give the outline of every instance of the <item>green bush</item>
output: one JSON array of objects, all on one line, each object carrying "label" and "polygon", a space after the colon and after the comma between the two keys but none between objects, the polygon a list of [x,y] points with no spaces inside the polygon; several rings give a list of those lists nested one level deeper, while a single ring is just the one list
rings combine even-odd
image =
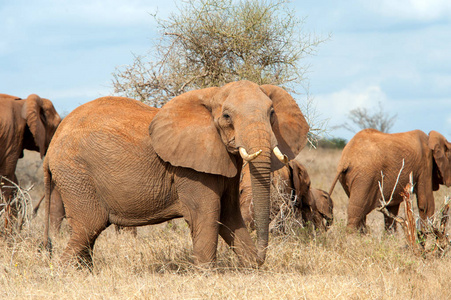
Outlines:
[{"label": "green bush", "polygon": [[319,139],[318,142],[317,146],[318,148],[329,149],[342,149],[346,146],[347,142],[348,141],[342,138],[321,138],[323,139]]}]

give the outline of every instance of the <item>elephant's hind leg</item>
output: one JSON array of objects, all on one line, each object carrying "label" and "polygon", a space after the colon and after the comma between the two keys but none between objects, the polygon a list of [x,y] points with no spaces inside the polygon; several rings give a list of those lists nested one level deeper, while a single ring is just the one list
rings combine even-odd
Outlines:
[{"label": "elephant's hind leg", "polygon": [[87,267],[91,270],[93,266],[92,253],[96,239],[100,234],[108,225],[108,216],[106,211],[96,205],[97,201],[86,201],[81,206],[79,201],[76,211],[70,206],[66,208],[68,222],[71,229],[71,233],[70,238],[62,256],[63,263],[75,264],[78,268]]},{"label": "elephant's hind leg", "polygon": [[348,216],[347,228],[349,231],[353,231],[357,230],[363,233],[367,233],[366,217],[375,207],[376,192],[377,182],[374,188],[371,182],[366,183],[365,181],[364,185],[361,184],[357,190],[357,188],[351,189],[350,194],[349,202],[347,210],[347,218]]},{"label": "elephant's hind leg", "polygon": [[103,229],[95,230],[84,228],[77,226],[77,229],[73,230],[69,241],[63,254],[62,258],[63,262],[74,265],[80,268],[87,267],[92,270],[93,266],[92,253],[95,241],[98,236]]}]

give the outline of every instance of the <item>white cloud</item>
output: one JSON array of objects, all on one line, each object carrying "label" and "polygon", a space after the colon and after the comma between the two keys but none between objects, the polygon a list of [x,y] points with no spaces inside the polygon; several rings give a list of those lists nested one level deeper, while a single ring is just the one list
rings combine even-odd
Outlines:
[{"label": "white cloud", "polygon": [[320,112],[322,117],[329,120],[328,124],[331,136],[344,137],[349,140],[353,135],[353,133],[342,128],[333,128],[336,126],[344,124],[346,122],[348,113],[353,109],[360,107],[369,109],[374,108],[378,108],[379,102],[383,107],[387,107],[389,101],[386,95],[379,85],[371,84],[364,85],[354,84],[354,85],[344,89],[327,94],[321,94],[315,95],[314,100],[316,107]]},{"label": "white cloud", "polygon": [[172,2],[163,5],[160,1],[131,0],[127,1],[119,0],[90,0],[68,1],[46,0],[18,0],[14,1],[8,1],[0,6],[0,21],[1,35],[3,43],[0,43],[0,55],[14,55],[14,52],[31,45],[34,47],[60,45],[68,41],[75,42],[77,48],[82,42],[89,46],[100,41],[107,43],[112,40],[125,39],[137,32],[144,33],[141,38],[146,39],[146,32],[152,34],[156,28],[155,19],[149,14],[158,12],[159,17],[164,18],[174,6]]},{"label": "white cloud", "polygon": [[383,0],[379,1],[366,1],[370,7],[380,14],[384,16],[395,18],[402,20],[432,21],[451,17],[451,2],[448,0],[395,0],[397,1],[389,0]]},{"label": "white cloud", "polygon": [[330,115],[342,116],[346,115],[349,111],[358,107],[362,107],[369,108],[377,106],[379,102],[383,105],[388,104],[387,96],[378,85],[369,85],[362,87],[352,87],[328,94],[322,94],[315,96],[315,100],[322,109],[329,112]]},{"label": "white cloud", "polygon": [[[68,1],[46,0],[41,1],[19,0],[17,1],[12,1],[2,7],[0,10],[4,25],[11,26],[15,26],[46,24],[51,24],[55,26],[59,24],[75,23],[79,24],[100,25],[105,24],[118,26],[148,23],[154,19],[148,14],[157,12],[158,1],[130,0],[129,1],[115,0],[90,0]],[[16,16],[20,10],[20,17]]]}]

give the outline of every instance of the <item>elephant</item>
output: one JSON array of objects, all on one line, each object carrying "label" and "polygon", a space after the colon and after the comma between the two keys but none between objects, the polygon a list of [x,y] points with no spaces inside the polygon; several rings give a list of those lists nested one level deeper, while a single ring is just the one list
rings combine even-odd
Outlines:
[{"label": "elephant", "polygon": [[[366,129],[357,133],[344,148],[337,168],[337,172],[329,192],[331,195],[338,179],[349,199],[347,210],[347,230],[367,233],[366,217],[372,210],[380,206],[381,194],[378,181],[382,183],[381,171],[383,175],[383,198],[388,202],[392,194],[392,201],[386,206],[389,212],[396,216],[403,198],[400,194],[409,181],[409,173],[413,173],[414,191],[416,195],[420,218],[424,220],[434,214],[435,206],[433,191],[437,191],[440,185],[451,186],[451,144],[438,132],[432,131],[427,135],[419,130],[390,134],[381,132],[374,129]],[[392,217],[384,215],[385,230],[389,230],[394,222]],[[404,167],[399,176],[399,180],[396,186],[397,179],[404,160]]]},{"label": "elephant", "polygon": [[[299,161],[293,159],[284,167],[272,173],[272,188],[276,191],[273,195],[271,206],[271,220],[273,224],[277,215],[279,215],[281,208],[277,198],[281,198],[282,202],[287,204],[293,207],[296,219],[304,226],[313,226],[313,230],[326,231],[333,224],[333,202],[328,193],[322,190],[311,187],[311,183],[310,178],[306,169]],[[241,213],[246,224],[251,230],[255,229],[252,206],[253,205],[251,181],[249,169],[246,165],[243,169],[240,184],[240,201]],[[288,198],[290,203],[286,203]]]},{"label": "elephant", "polygon": [[[18,184],[18,182],[15,172],[18,160],[24,156],[24,149],[40,152],[41,158],[45,155],[53,135],[61,120],[51,101],[40,97],[34,94],[29,95],[25,100],[18,97],[0,93],[0,175]],[[2,178],[0,182],[0,188],[4,201],[9,202],[14,195],[11,188],[3,188],[4,185],[9,185],[7,181]],[[12,206],[13,212],[13,217],[15,208]]]},{"label": "elephant", "polygon": [[[221,87],[213,87],[191,91],[173,98],[160,109],[152,108],[138,101],[121,97],[103,97],[79,106],[64,119],[56,132],[44,161],[44,174],[46,201],[45,214],[44,246],[48,243],[50,195],[55,188],[60,195],[71,231],[68,243],[62,255],[62,261],[92,268],[92,254],[95,241],[101,232],[111,224],[129,227],[161,223],[176,218],[184,218],[190,228],[193,245],[193,260],[196,265],[209,267],[215,263],[219,235],[231,247],[245,266],[257,266],[264,263],[268,244],[270,181],[270,171],[278,169],[299,153],[306,144],[309,127],[295,100],[283,88],[271,85],[260,85],[244,80],[229,83]],[[239,180],[243,160],[249,161],[254,200],[257,240],[254,244],[242,218],[239,205]]]}]

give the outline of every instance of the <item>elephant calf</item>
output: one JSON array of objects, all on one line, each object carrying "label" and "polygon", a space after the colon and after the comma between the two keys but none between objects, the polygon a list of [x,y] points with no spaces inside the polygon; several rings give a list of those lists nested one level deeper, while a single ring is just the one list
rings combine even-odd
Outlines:
[{"label": "elephant calf", "polygon": [[[306,168],[296,160],[291,160],[285,167],[272,173],[272,188],[277,191],[277,197],[274,192],[271,207],[271,218],[273,224],[277,215],[279,215],[281,208],[276,198],[281,198],[284,203],[288,198],[290,203],[285,203],[293,208],[295,217],[303,226],[313,226],[314,229],[322,231],[326,230],[333,224],[333,202],[328,193],[322,190],[311,187],[311,182]],[[252,197],[252,192],[248,166],[244,166],[242,173],[242,178],[240,182],[240,206],[244,221],[250,229],[254,229]]]},{"label": "elephant calf", "polygon": [[[373,129],[365,129],[356,134],[349,142],[344,149],[337,169],[337,173],[329,192],[331,195],[338,179],[349,198],[347,213],[348,220],[347,227],[351,230],[359,230],[366,233],[366,215],[380,205],[381,194],[378,182],[382,181],[381,171],[383,175],[383,195],[387,202],[393,192],[393,198],[386,209],[397,216],[400,204],[404,200],[400,194],[409,181],[409,173],[413,173],[414,189],[421,219],[425,220],[433,215],[435,211],[433,192],[439,189],[439,185],[443,184],[449,187],[451,183],[451,144],[438,132],[432,131],[427,135],[419,130],[393,134],[383,133]],[[385,230],[393,224],[393,219],[385,215]],[[404,159],[404,166],[395,190],[392,192],[397,180],[398,175]]]}]

